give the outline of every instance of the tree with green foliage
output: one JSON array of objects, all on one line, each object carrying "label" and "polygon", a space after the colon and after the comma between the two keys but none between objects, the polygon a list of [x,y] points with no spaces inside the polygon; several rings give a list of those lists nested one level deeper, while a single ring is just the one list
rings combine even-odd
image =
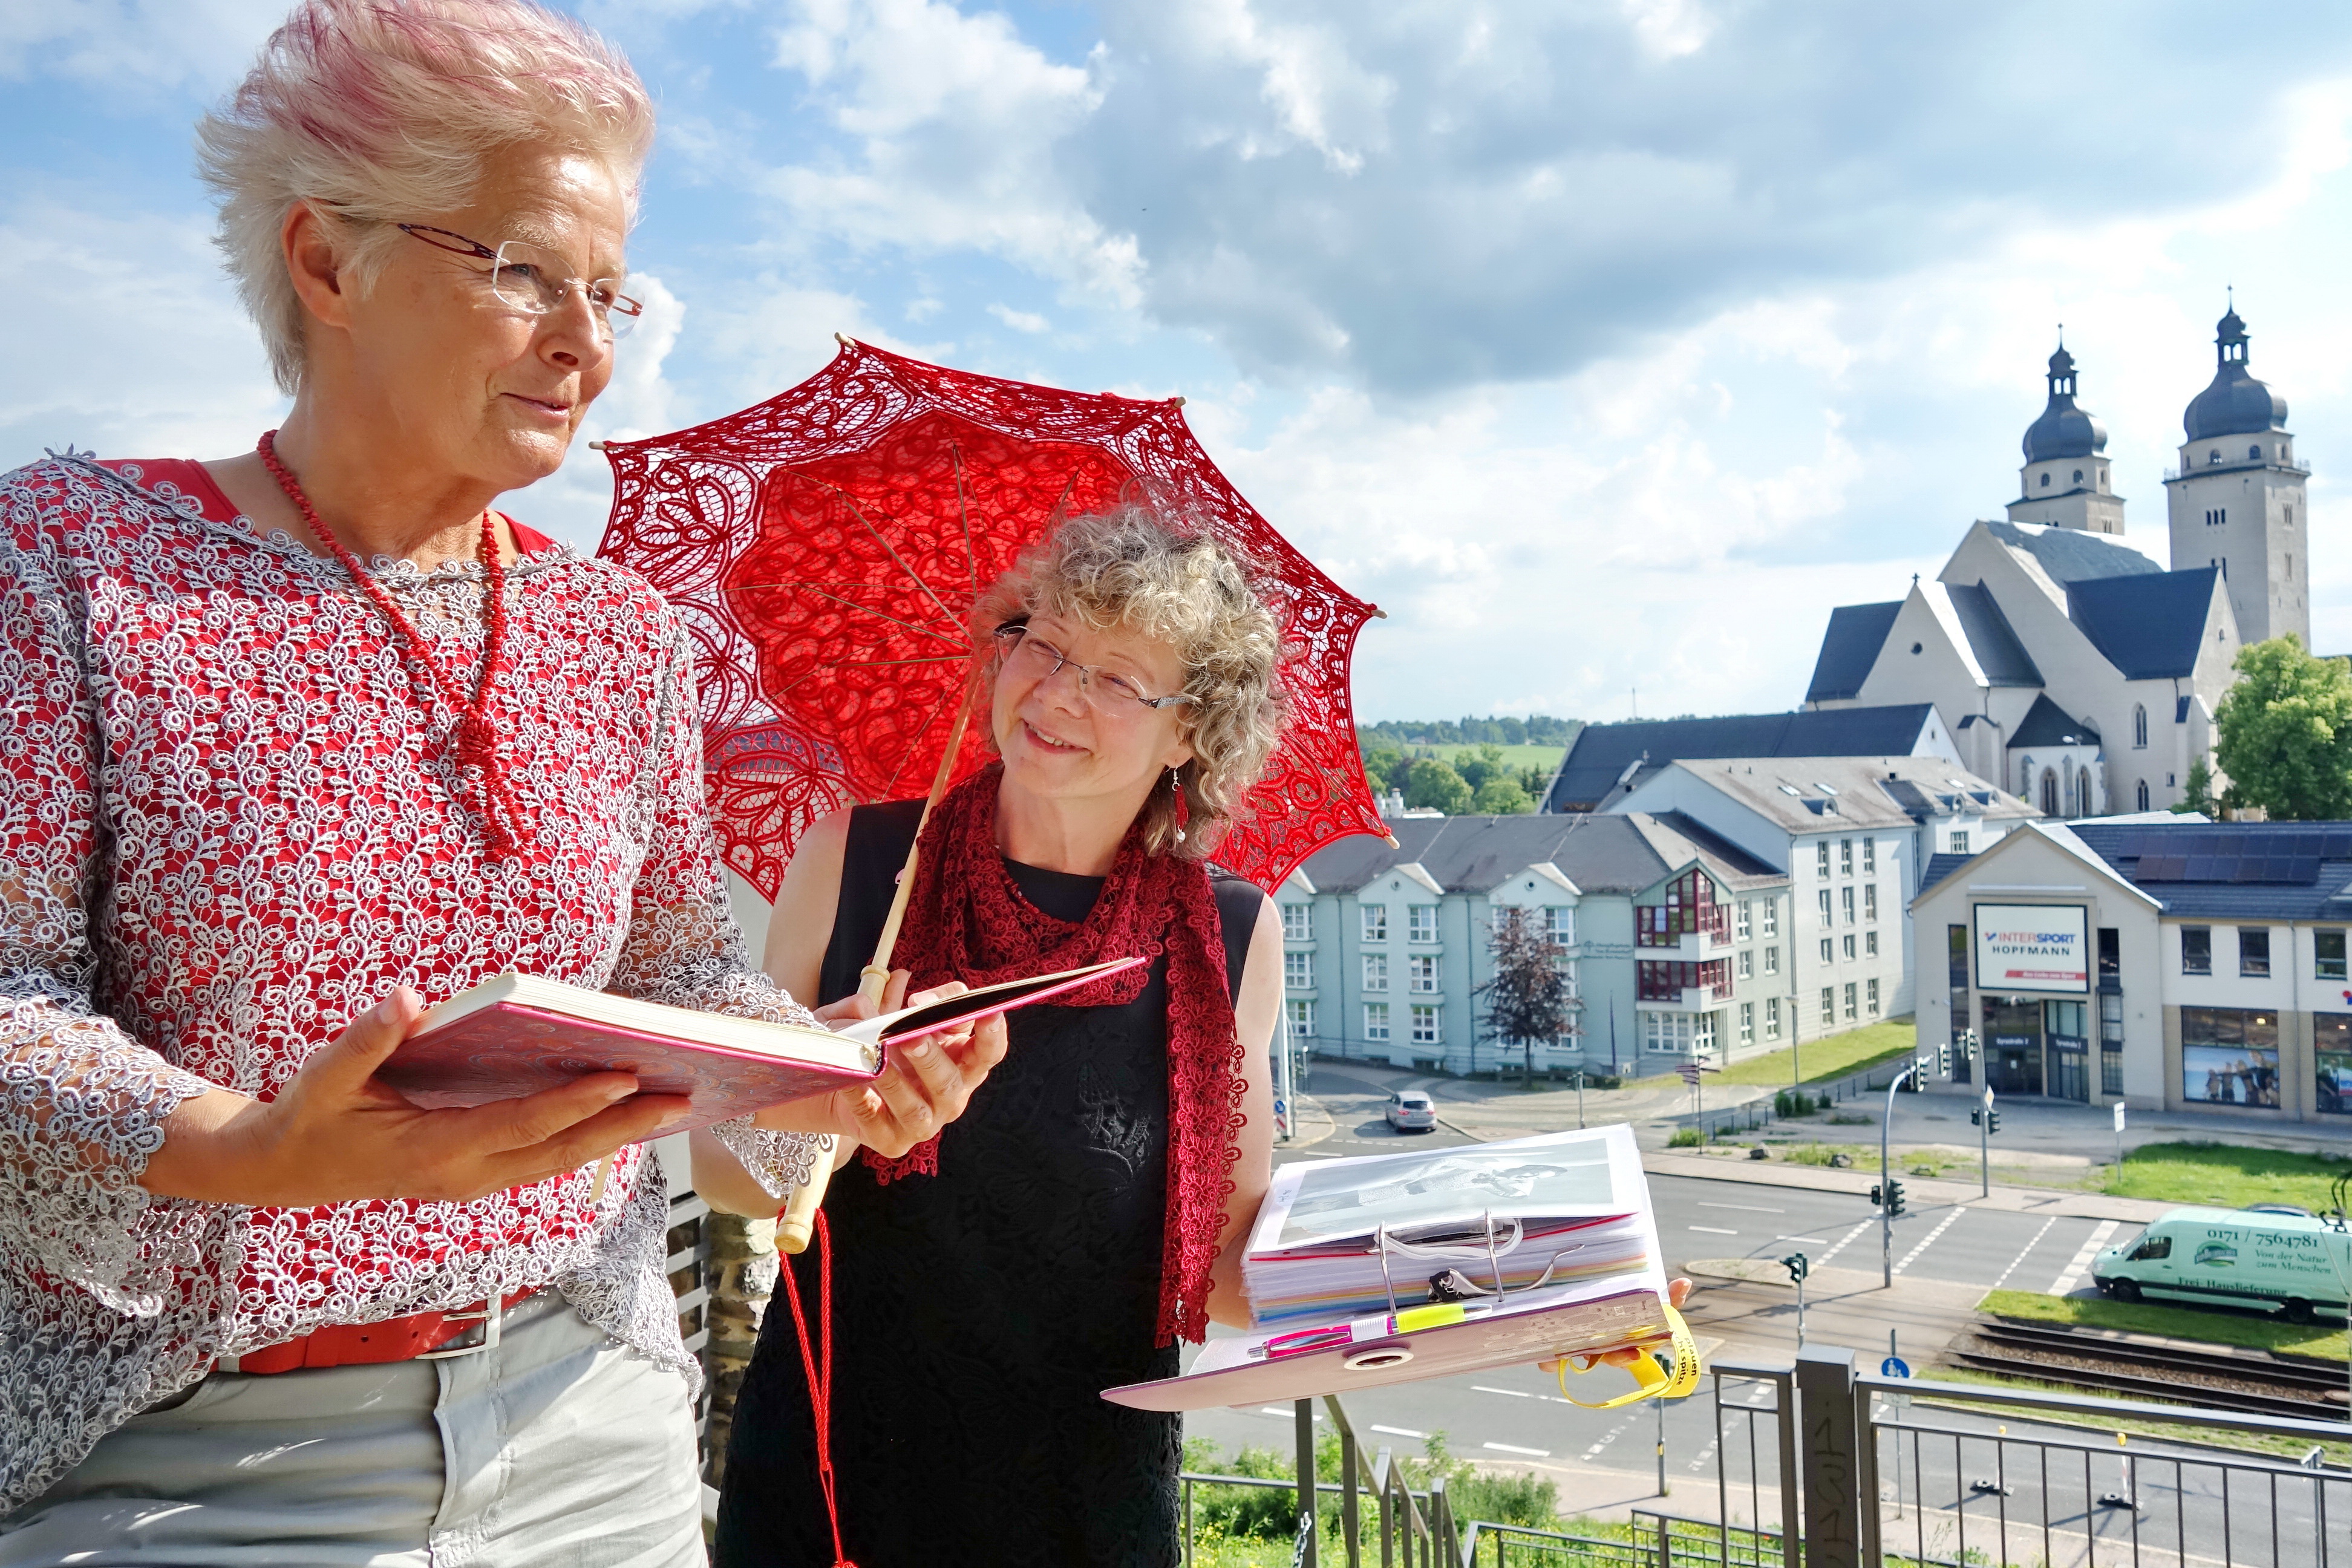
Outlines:
[{"label": "tree with green foliage", "polygon": [[1411,761],[1402,751],[1388,745],[1372,745],[1364,750],[1363,758],[1368,778],[1376,793],[1401,788],[1402,771]]},{"label": "tree with green foliage", "polygon": [[2183,787],[2183,799],[2168,809],[2175,815],[2200,814],[2209,818],[2218,818],[2220,805],[2211,794],[2211,773],[2205,760],[2200,756],[2192,763]]},{"label": "tree with green foliage", "polygon": [[1496,773],[1487,777],[1474,790],[1473,811],[1484,815],[1531,815],[1537,809],[1535,801],[1516,778],[1507,773]]},{"label": "tree with green foliage", "polygon": [[1503,771],[1504,754],[1500,746],[1490,742],[1478,744],[1475,751],[1456,756],[1452,764],[1475,793]]},{"label": "tree with green foliage", "polygon": [[1434,757],[1412,760],[1403,792],[1408,809],[1433,808],[1452,816],[1468,814],[1473,808],[1474,795],[1471,787],[1451,765]]},{"label": "tree with green foliage", "polygon": [[1516,907],[1498,910],[1488,929],[1493,977],[1472,991],[1486,1002],[1481,1020],[1483,1037],[1491,1042],[1520,1045],[1526,1052],[1527,1081],[1532,1083],[1532,1054],[1536,1043],[1566,1037],[1575,1033],[1575,1021],[1568,1005],[1567,985],[1555,963],[1564,952],[1530,910]]},{"label": "tree with green foliage", "polygon": [[2218,705],[2216,762],[2230,780],[2223,805],[2232,807],[2261,807],[2272,820],[2343,820],[2352,817],[2352,660],[2314,658],[2292,634],[2242,647],[2232,666],[2241,677]]}]

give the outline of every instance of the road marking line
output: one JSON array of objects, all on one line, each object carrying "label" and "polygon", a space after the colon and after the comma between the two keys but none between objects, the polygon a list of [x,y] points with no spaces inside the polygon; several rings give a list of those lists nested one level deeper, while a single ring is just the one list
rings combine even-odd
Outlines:
[{"label": "road marking line", "polygon": [[2045,1293],[2060,1297],[2070,1294],[2078,1285],[2097,1254],[2119,1228],[2118,1221],[2108,1220],[2101,1222]]},{"label": "road marking line", "polygon": [[1538,1396],[1526,1391],[1502,1389],[1485,1385],[1472,1385],[1473,1391],[1519,1397],[1536,1397]]},{"label": "road marking line", "polygon": [[1900,1275],[1944,1234],[1956,1220],[1969,1211],[1965,1205],[1955,1206],[1948,1215],[1898,1263],[1894,1266],[1893,1273]]},{"label": "road marking line", "polygon": [[1728,1204],[1700,1202],[1696,1206],[1709,1208],[1768,1214],[1785,1214],[1785,1209]]},{"label": "road marking line", "polygon": [[1425,1439],[1427,1435],[1424,1431],[1375,1424],[1368,1428],[1374,1432],[1417,1439]]},{"label": "road marking line", "polygon": [[1784,1236],[1776,1237],[1776,1241],[1806,1243],[1811,1245],[1828,1245],[1826,1238],[1801,1236]]},{"label": "road marking line", "polygon": [[1492,1442],[1481,1444],[1484,1449],[1536,1458],[1549,1458],[1551,1451],[1548,1450]]},{"label": "road marking line", "polygon": [[1694,1232],[1727,1236],[1737,1236],[1741,1234],[1737,1230],[1700,1226],[1688,1226],[1687,1229]]},{"label": "road marking line", "polygon": [[1990,1288],[1995,1290],[2001,1289],[2015,1269],[2042,1240],[2054,1225],[2058,1216],[2053,1215],[2046,1219],[2042,1226],[2012,1260]]},{"label": "road marking line", "polygon": [[1820,1258],[1812,1260],[1815,1268],[1824,1264],[1867,1230],[1879,1223],[1876,1218],[1861,1221],[1851,1229]]}]

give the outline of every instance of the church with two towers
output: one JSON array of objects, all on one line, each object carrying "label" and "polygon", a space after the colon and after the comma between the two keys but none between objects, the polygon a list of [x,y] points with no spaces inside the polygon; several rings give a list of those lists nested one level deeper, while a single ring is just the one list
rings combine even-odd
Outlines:
[{"label": "church with two towers", "polygon": [[2285,401],[2250,372],[2246,326],[2232,308],[2217,325],[2215,377],[2186,407],[2179,467],[2165,473],[2171,570],[2123,543],[2125,504],[2112,479],[2104,424],[2077,403],[2075,362],[2062,344],[2048,363],[2048,405],[2024,434],[2019,495],[2001,520],[1974,522],[1934,583],[1915,582],[1906,598],[1833,609],[1805,700],[1809,710],[1932,702],[1966,767],[2062,818],[2165,809],[2182,800],[2193,764],[2212,763],[2215,708],[2235,677],[2231,666],[2243,644],[2293,633],[2309,646],[2306,468],[2295,459]]}]

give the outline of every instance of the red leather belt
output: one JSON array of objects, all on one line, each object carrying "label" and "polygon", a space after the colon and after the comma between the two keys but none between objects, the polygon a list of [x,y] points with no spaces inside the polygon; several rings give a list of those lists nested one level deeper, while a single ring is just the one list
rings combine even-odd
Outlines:
[{"label": "red leather belt", "polygon": [[[499,1344],[503,1314],[540,1292],[541,1286],[519,1290],[494,1303],[487,1300],[466,1308],[420,1313],[363,1325],[331,1325],[295,1340],[219,1360],[215,1370],[249,1374],[265,1374],[349,1365],[394,1363],[415,1359],[445,1359],[486,1352]],[[454,1349],[441,1348],[477,1330],[478,1341]]]}]

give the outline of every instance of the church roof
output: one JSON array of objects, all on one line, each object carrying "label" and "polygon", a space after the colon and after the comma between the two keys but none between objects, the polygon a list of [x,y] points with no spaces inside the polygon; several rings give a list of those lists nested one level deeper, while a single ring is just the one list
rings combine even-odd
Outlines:
[{"label": "church roof", "polygon": [[2193,673],[2207,626],[2217,570],[2208,566],[2174,572],[2076,581],[2068,584],[2068,615],[2075,626],[2127,679],[2182,678]]},{"label": "church roof", "polygon": [[1833,607],[1806,696],[1807,702],[1852,699],[1858,695],[1902,606],[1901,600],[1883,603]]},{"label": "church roof", "polygon": [[2183,426],[2189,441],[2284,428],[2288,411],[2285,400],[2251,374],[2246,359],[2249,338],[2243,323],[2232,308],[2217,325],[2217,371],[2212,382],[2186,408]]},{"label": "church roof", "polygon": [[2091,579],[2161,574],[2163,570],[2141,552],[2086,531],[2052,526],[1987,521],[1982,525],[2005,544],[2032,554],[2047,575],[2062,585]]},{"label": "church roof", "polygon": [[2074,457],[2089,457],[2104,450],[2107,439],[2104,424],[2074,402],[2074,362],[2062,344],[2049,360],[2049,396],[2045,410],[2026,431],[2021,447],[2027,462]]},{"label": "church roof", "polygon": [[2008,743],[2011,748],[2068,746],[2094,744],[2100,740],[2097,730],[2070,716],[2044,693],[2038,695]]},{"label": "church roof", "polygon": [[1946,584],[1946,590],[1979,666],[1990,686],[2040,687],[2045,683],[2041,673],[2017,637],[1990,591],[1980,582],[1975,585]]},{"label": "church roof", "polygon": [[1899,756],[1911,755],[1936,712],[1932,704],[1919,703],[1763,714],[1586,725],[1570,748],[1542,809],[1549,814],[1594,810],[1612,796],[1622,780],[1634,782],[1677,761],[1733,758]]}]

